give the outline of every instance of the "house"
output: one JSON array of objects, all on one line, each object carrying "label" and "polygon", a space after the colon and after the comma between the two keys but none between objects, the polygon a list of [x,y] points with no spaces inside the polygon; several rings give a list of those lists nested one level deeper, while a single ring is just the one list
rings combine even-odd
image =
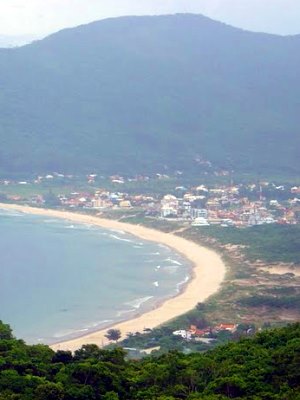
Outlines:
[{"label": "house", "polygon": [[194,208],[192,210],[192,218],[201,218],[201,217],[205,219],[207,219],[208,215],[208,213],[206,209],[202,209]]},{"label": "house", "polygon": [[177,330],[179,331],[175,331],[174,330],[173,335],[182,337],[182,338],[187,340],[191,340],[191,336],[192,336],[190,332],[185,330]]},{"label": "house", "polygon": [[189,331],[193,336],[201,337],[209,335],[211,332],[211,328],[198,329],[195,325],[191,325]]},{"label": "house", "polygon": [[161,203],[161,217],[165,218],[166,217],[172,217],[172,216],[176,217],[178,214],[178,207],[179,203],[177,198],[175,196],[171,195],[165,195],[162,200]]},{"label": "house", "polygon": [[192,222],[192,226],[208,226],[210,225],[208,221],[206,221],[208,220],[202,217],[198,217],[200,218],[194,218],[196,219]]},{"label": "house", "polygon": [[132,206],[130,201],[128,200],[122,200],[121,202],[120,200],[119,206],[122,208],[131,208]]},{"label": "house", "polygon": [[215,326],[214,329],[216,332],[223,331],[228,331],[232,333],[234,333],[237,329],[238,325],[236,324],[226,324],[222,323],[220,324]]}]

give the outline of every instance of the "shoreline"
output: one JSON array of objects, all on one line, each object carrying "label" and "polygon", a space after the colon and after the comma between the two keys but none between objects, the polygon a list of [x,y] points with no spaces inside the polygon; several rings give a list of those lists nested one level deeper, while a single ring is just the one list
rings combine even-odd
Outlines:
[{"label": "shoreline", "polygon": [[226,269],[225,265],[220,255],[213,251],[197,244],[193,242],[170,233],[166,233],[139,225],[135,225],[118,221],[68,211],[37,208],[20,205],[0,203],[0,209],[19,211],[28,214],[59,218],[79,223],[87,223],[107,229],[116,230],[121,230],[147,241],[163,244],[180,254],[189,261],[192,265],[189,281],[182,288],[177,295],[162,301],[155,305],[153,309],[141,313],[128,320],[114,323],[108,327],[84,334],[82,336],[56,343],[49,346],[54,350],[69,350],[74,351],[85,344],[96,344],[101,347],[110,343],[104,336],[109,328],[119,329],[122,335],[121,339],[125,339],[128,332],[142,332],[146,328],[152,329],[191,310],[200,302],[202,302],[210,296],[218,291],[225,277]]}]

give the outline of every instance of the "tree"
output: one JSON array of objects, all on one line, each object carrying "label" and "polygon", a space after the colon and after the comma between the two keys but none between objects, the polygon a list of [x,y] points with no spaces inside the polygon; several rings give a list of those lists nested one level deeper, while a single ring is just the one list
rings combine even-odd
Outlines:
[{"label": "tree", "polygon": [[35,391],[36,399],[39,400],[63,400],[64,396],[64,391],[62,386],[60,383],[56,384],[54,383],[48,382],[46,383],[38,386]]},{"label": "tree", "polygon": [[102,396],[102,399],[105,400],[118,400],[119,398],[118,394],[114,392],[110,391],[111,392],[108,392]]},{"label": "tree", "polygon": [[109,329],[105,335],[106,338],[111,341],[118,341],[121,337],[121,331],[118,329]]},{"label": "tree", "polygon": [[103,352],[97,345],[93,344],[86,344],[88,345],[83,345],[80,349],[76,350],[74,354],[74,359],[75,361],[82,360],[92,359],[92,358],[96,359],[100,359],[101,356]]},{"label": "tree", "polygon": [[53,357],[52,360],[53,363],[60,363],[67,364],[71,362],[72,362],[73,358],[72,354],[70,351],[58,350]]},{"label": "tree", "polygon": [[8,324],[4,324],[0,319],[0,340],[8,340],[13,339],[12,331],[9,325]]},{"label": "tree", "polygon": [[45,205],[51,207],[56,207],[60,205],[60,202],[57,196],[56,196],[50,189],[48,193],[44,195]]}]

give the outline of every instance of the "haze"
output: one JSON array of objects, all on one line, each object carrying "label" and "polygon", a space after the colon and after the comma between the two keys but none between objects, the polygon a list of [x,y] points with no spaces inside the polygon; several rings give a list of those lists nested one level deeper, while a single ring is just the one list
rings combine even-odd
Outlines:
[{"label": "haze", "polygon": [[143,15],[185,13],[200,13],[217,20],[222,21],[234,26],[253,31],[260,31],[285,35],[300,33],[300,0],[109,0],[0,0],[0,36],[26,37],[25,41],[28,41],[28,37],[42,37],[66,27],[70,27],[109,17],[114,17],[126,15]]}]

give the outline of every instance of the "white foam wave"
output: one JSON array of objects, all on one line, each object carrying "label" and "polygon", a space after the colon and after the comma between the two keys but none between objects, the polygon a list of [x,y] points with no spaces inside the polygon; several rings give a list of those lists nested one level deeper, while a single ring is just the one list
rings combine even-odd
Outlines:
[{"label": "white foam wave", "polygon": [[180,287],[187,283],[190,279],[189,275],[188,277],[187,275],[184,280],[178,283],[177,283],[176,287],[179,292],[180,288]]},{"label": "white foam wave", "polygon": [[99,232],[97,233],[101,236],[109,236],[109,233],[105,232]]},{"label": "white foam wave", "polygon": [[131,312],[136,311],[136,308],[132,308],[134,309],[126,310],[121,310],[117,313],[117,317],[121,317],[122,315],[127,314]]},{"label": "white foam wave", "polygon": [[82,329],[75,330],[71,330],[71,329],[55,333],[53,336],[55,338],[59,338],[67,336],[74,335],[80,333],[86,332],[90,329],[86,328],[82,328]]},{"label": "white foam wave", "polygon": [[114,229],[110,231],[114,232],[118,234],[124,235],[127,233],[121,230],[118,230]]},{"label": "white foam wave", "polygon": [[108,235],[112,238],[116,239],[117,240],[128,242],[132,242],[132,240],[123,238],[120,238],[119,236],[112,234]]},{"label": "white foam wave", "polygon": [[148,301],[154,297],[152,296],[146,296],[148,297],[139,298],[135,299],[135,300],[124,303],[124,304],[134,308],[135,309],[139,309],[143,303],[147,302]]},{"label": "white foam wave", "polygon": [[183,266],[182,265],[179,261],[172,259],[169,257],[164,261],[167,261],[179,266]]},{"label": "white foam wave", "polygon": [[162,267],[159,265],[155,267],[155,271],[157,271]]},{"label": "white foam wave", "polygon": [[169,250],[170,248],[167,246],[163,244],[159,243],[158,246],[161,248]]},{"label": "white foam wave", "polygon": [[92,323],[85,326],[85,327],[81,329],[77,329],[71,330],[73,329],[68,329],[58,332],[53,335],[53,337],[58,339],[64,337],[69,336],[73,336],[77,334],[81,334],[82,333],[87,332],[91,329],[99,327],[102,325],[107,324],[111,322],[113,322],[113,320],[109,319],[105,320],[103,320]]},{"label": "white foam wave", "polygon": [[92,323],[88,325],[86,325],[85,329],[95,328],[100,326],[104,324],[106,324],[110,322],[113,322],[113,320],[109,319],[105,319],[107,320],[103,320]]},{"label": "white foam wave", "polygon": [[154,281],[156,282],[153,282],[153,284],[155,287],[159,287],[159,285],[158,281]]}]

